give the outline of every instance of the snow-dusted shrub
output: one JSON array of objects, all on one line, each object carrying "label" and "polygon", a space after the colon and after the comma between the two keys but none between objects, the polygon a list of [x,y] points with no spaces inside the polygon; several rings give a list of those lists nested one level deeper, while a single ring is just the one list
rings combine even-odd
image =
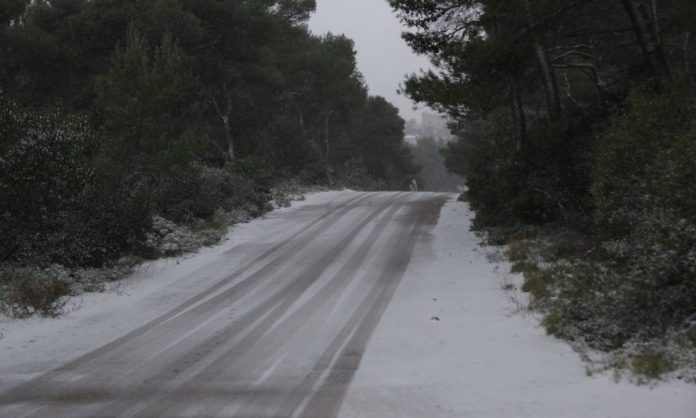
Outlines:
[{"label": "snow-dusted shrub", "polygon": [[352,159],[343,164],[342,166],[337,169],[334,178],[334,183],[339,187],[343,187],[355,190],[365,191],[382,190],[386,189],[386,183],[382,180],[377,180],[371,177],[364,162],[356,159]]},{"label": "snow-dusted shrub", "polygon": [[72,292],[69,282],[60,277],[56,277],[49,272],[35,268],[26,268],[6,267],[0,270],[0,312],[15,318],[24,318],[34,315],[39,315],[47,317],[55,317],[61,314],[67,297]]},{"label": "snow-dusted shrub", "polygon": [[271,191],[271,203],[278,208],[285,208],[290,206],[293,201],[304,200],[303,192],[308,189],[301,186],[295,181],[284,181],[274,186]]},{"label": "snow-dusted shrub", "polygon": [[217,206],[209,191],[204,188],[199,167],[187,166],[185,167],[174,167],[166,172],[161,174],[154,180],[153,193],[157,212],[166,218],[178,223],[190,222],[194,219],[211,216]]},{"label": "snow-dusted shrub", "polygon": [[245,222],[251,219],[250,215],[242,210],[236,210],[229,212],[219,210],[208,220],[198,220],[188,225],[177,224],[159,216],[155,216],[153,220],[153,233],[149,234],[148,243],[151,252],[159,256],[174,256],[195,251],[202,247],[216,244],[222,239],[229,225],[240,222]]},{"label": "snow-dusted shrub", "polygon": [[[108,283],[122,279],[133,271],[133,267],[143,260],[137,257],[130,256],[121,258],[111,263],[107,266],[96,268],[79,268],[67,270],[61,266],[55,265],[49,266],[48,271],[54,274],[58,277],[67,277],[70,283],[73,295],[78,295],[87,292],[104,292],[107,288]],[[63,276],[59,275],[62,270]]]},{"label": "snow-dusted shrub", "polygon": [[197,164],[191,164],[185,167],[176,167],[161,174],[154,180],[153,194],[157,211],[161,216],[180,224],[189,224],[198,219],[207,219],[212,217],[219,208],[227,212],[237,209],[244,209],[256,215],[261,213],[265,208],[268,198],[266,194],[257,190],[255,179],[246,177],[237,173],[233,167],[208,167]]},{"label": "snow-dusted shrub", "polygon": [[12,257],[27,263],[58,263],[71,266],[84,265],[97,266],[138,245],[149,225],[149,204],[144,190],[137,183],[129,184],[121,177],[94,164],[93,156],[96,151],[97,139],[86,118],[57,111],[39,113],[22,111],[0,96],[0,129],[5,134],[0,144],[0,221],[3,233],[6,258]]},{"label": "snow-dusted shrub", "polygon": [[[683,320],[696,312],[696,181],[696,101],[689,94],[689,89],[678,87],[660,96],[650,95],[635,96],[631,101],[632,109],[602,138],[598,147],[598,160],[594,176],[593,193],[596,207],[595,218],[608,270],[598,275],[590,275],[591,279],[601,281],[592,291],[604,294],[600,298],[610,298],[608,312],[621,327],[619,341],[635,337],[656,337],[678,327]],[[598,300],[599,296],[587,300]]]},{"label": "snow-dusted shrub", "polygon": [[[641,231],[644,241],[653,243],[651,247],[643,247],[644,243],[636,242],[631,245],[610,241],[604,243],[604,248],[595,248],[587,233],[554,227],[508,230],[508,257],[513,263],[511,272],[524,274],[523,290],[530,294],[528,307],[544,314],[543,325],[549,334],[568,340],[587,362],[590,371],[614,370],[618,374],[642,382],[669,376],[696,382],[696,327],[696,314],[684,320],[684,312],[690,312],[694,308],[687,299],[693,290],[686,274],[681,286],[675,280],[673,289],[665,288],[664,279],[683,268],[690,256],[674,259],[669,249],[662,246],[666,241],[687,243],[696,231],[655,212],[650,225],[671,225],[674,231],[653,236],[647,231]],[[627,256],[635,257],[630,263],[623,262]]]},{"label": "snow-dusted shrub", "polygon": [[565,233],[542,232],[530,241],[513,241],[509,253],[516,263],[515,269],[525,274],[525,289],[533,294],[532,306],[546,314],[543,323],[549,333],[570,340],[583,351],[598,349],[608,353],[598,366],[622,371],[629,370],[641,381],[672,374],[693,381],[696,354],[689,321],[696,311],[696,165],[696,101],[683,92],[673,92],[658,96],[635,96],[631,102],[632,108],[599,140],[593,181],[594,217],[595,230],[592,237],[572,234],[567,227]]},{"label": "snow-dusted shrub", "polygon": [[588,365],[588,372],[593,373],[612,369],[616,378],[626,378],[640,384],[649,384],[658,379],[665,379],[674,378],[691,383],[696,383],[696,346],[684,339],[683,335],[676,333],[670,333],[662,339],[645,341],[635,340],[627,342],[622,348],[603,355],[594,355],[592,364]]},{"label": "snow-dusted shrub", "polygon": [[176,225],[162,237],[160,243],[160,249],[162,250],[163,254],[168,256],[181,254],[182,253],[194,251],[200,247],[196,236],[188,227],[181,225]]}]

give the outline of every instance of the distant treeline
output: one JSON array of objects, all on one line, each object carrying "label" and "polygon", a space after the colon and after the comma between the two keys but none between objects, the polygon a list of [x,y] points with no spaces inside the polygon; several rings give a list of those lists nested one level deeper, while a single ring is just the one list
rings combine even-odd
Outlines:
[{"label": "distant treeline", "polygon": [[403,35],[413,49],[430,57],[437,66],[437,71],[412,75],[405,81],[405,91],[414,99],[450,115],[460,125],[459,140],[450,144],[445,153],[449,168],[467,177],[468,199],[477,212],[476,226],[501,231],[521,259],[519,241],[541,232],[542,241],[556,231],[556,248],[547,258],[560,261],[552,272],[542,268],[550,264],[518,266],[528,277],[525,290],[532,291],[538,307],[547,313],[546,327],[553,333],[605,349],[628,347],[633,342],[670,335],[696,313],[696,129],[695,62],[696,1],[687,0],[389,0],[411,32]]},{"label": "distant treeline", "polygon": [[315,7],[314,0],[0,0],[0,259],[26,263],[58,263],[69,266],[99,265],[142,246],[155,214],[182,224],[209,218],[218,210],[229,211],[239,207],[258,214],[266,209],[272,188],[282,182],[372,189],[404,189],[417,169],[403,140],[404,123],[396,108],[380,97],[370,97],[357,68],[352,41],[342,36],[310,34],[305,23]]}]

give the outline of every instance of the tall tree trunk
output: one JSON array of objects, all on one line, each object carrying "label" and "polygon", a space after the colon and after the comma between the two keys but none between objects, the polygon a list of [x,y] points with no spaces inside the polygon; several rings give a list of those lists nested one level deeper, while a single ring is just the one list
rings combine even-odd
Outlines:
[{"label": "tall tree trunk", "polygon": [[298,116],[298,120],[300,124],[300,125],[303,129],[305,127],[305,123],[303,114],[301,110],[300,109],[296,109],[297,114]]},{"label": "tall tree trunk", "polygon": [[653,31],[656,39],[658,43],[662,44],[660,24],[659,19],[659,15],[658,0],[651,0],[651,15],[653,26]]},{"label": "tall tree trunk", "polygon": [[326,113],[324,121],[324,136],[325,150],[326,162],[330,164],[330,151],[329,128],[329,121],[334,112],[335,111],[331,110]]},{"label": "tall tree trunk", "polygon": [[526,141],[527,134],[526,119],[524,111],[520,86],[518,80],[513,80],[510,86],[510,100],[513,116],[515,123],[515,130],[516,150],[520,151],[523,147]]},{"label": "tall tree trunk", "polygon": [[225,99],[225,105],[224,110],[213,94],[209,94],[209,98],[222,122],[225,139],[228,148],[227,150],[227,154],[230,161],[234,161],[236,156],[235,153],[234,139],[232,133],[230,121],[230,116],[232,108],[231,99],[228,95]]},{"label": "tall tree trunk", "polygon": [[227,154],[231,162],[235,160],[235,150],[233,137],[231,133],[231,129],[229,121],[229,115],[224,115],[222,119],[224,130],[225,139],[228,146]]},{"label": "tall tree trunk", "polygon": [[684,36],[684,40],[682,46],[682,51],[684,63],[684,71],[688,78],[690,75],[690,66],[689,47],[691,32],[687,31]]},{"label": "tall tree trunk", "polygon": [[659,39],[659,35],[655,29],[659,30],[645,6],[640,0],[620,0],[630,19],[653,79],[654,88],[657,93],[662,91],[665,83],[671,79],[671,71],[663,49]]},{"label": "tall tree trunk", "polygon": [[537,60],[541,70],[544,81],[544,88],[546,96],[549,116],[552,121],[557,121],[562,115],[561,103],[555,73],[549,60],[547,51],[545,45],[539,40],[535,40],[535,51]]},{"label": "tall tree trunk", "polygon": [[[557,82],[554,70],[548,56],[548,52],[546,46],[542,41],[540,35],[536,34],[534,42],[535,55],[542,74],[548,109],[549,117],[553,122],[558,121],[562,114],[560,98]],[[536,19],[532,11],[531,0],[525,0],[527,20],[530,26],[535,25]]]}]

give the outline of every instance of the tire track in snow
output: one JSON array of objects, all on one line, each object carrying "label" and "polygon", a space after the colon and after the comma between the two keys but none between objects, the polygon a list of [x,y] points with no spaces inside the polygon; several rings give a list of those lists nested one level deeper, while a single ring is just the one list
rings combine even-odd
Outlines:
[{"label": "tire track in snow", "polygon": [[[359,246],[337,272],[330,277],[322,287],[286,318],[274,325],[274,331],[270,332],[264,336],[266,340],[271,340],[266,344],[260,344],[257,351],[251,351],[249,358],[240,359],[238,366],[225,372],[229,375],[234,376],[245,371],[245,365],[242,360],[251,364],[255,364],[272,361],[282,348],[284,343],[304,327],[312,326],[318,320],[324,319],[315,317],[324,310],[330,310],[350,284],[350,280],[363,265],[370,253],[401,206],[397,206],[393,204],[387,213],[381,218]],[[258,389],[258,385],[242,395],[240,400],[247,408],[242,407],[237,413],[241,416],[250,416],[258,411],[256,407],[260,404],[272,405],[273,400],[257,393],[254,389]],[[227,404],[223,403],[211,408],[204,408],[202,416],[217,416]]]},{"label": "tire track in snow", "polygon": [[[62,367],[43,375],[0,396],[0,417],[8,400],[24,409],[29,416],[288,416],[293,415],[330,417],[336,413],[372,333],[398,285],[422,229],[439,211],[441,198],[430,195],[376,193],[353,197],[333,210],[327,205],[327,212],[309,223],[305,229],[284,239],[205,290],[140,328]],[[316,356],[302,357],[300,381],[286,375],[298,355],[287,351],[315,328],[320,329],[326,320],[334,329],[323,329]],[[382,270],[370,271],[365,288],[355,278],[371,258],[380,260]],[[223,323],[236,305],[244,305],[244,311],[230,324]],[[385,239],[388,250],[374,253],[375,245]],[[367,214],[356,212],[364,202],[372,203]],[[342,304],[345,315],[333,315],[334,306]],[[340,223],[351,214],[356,224],[346,226]],[[395,224],[400,228],[392,233],[384,233]]]},{"label": "tire track in snow", "polygon": [[[147,385],[167,384],[172,381],[172,369],[178,370],[178,374],[187,367],[191,367],[207,357],[199,355],[202,346],[210,346],[219,343],[220,346],[246,331],[250,327],[254,327],[241,340],[235,343],[212,363],[189,379],[196,379],[199,384],[211,379],[226,366],[233,363],[248,350],[294,305],[298,297],[314,284],[351,243],[359,233],[379,215],[394,205],[404,194],[392,195],[377,211],[371,212],[334,246],[330,248],[306,270],[301,270],[291,278],[287,284],[266,300],[208,339],[181,356],[177,356],[172,364],[162,368],[162,372],[148,379]],[[147,409],[143,412],[138,412],[136,416],[169,416],[169,409],[153,411]],[[114,411],[120,410],[111,405],[100,412],[97,416],[115,416]],[[163,391],[160,397],[175,398],[185,396],[185,391],[174,389],[176,393],[171,396]],[[163,407],[156,400],[154,409]],[[189,392],[196,390],[192,387],[188,387]],[[168,404],[166,399],[160,402]],[[264,318],[259,322],[260,317]]]},{"label": "tire track in snow", "polygon": [[306,418],[328,418],[336,416],[350,384],[357,370],[370,338],[394,295],[400,283],[417,242],[423,232],[423,228],[426,224],[435,225],[441,208],[447,200],[443,198],[435,201],[424,201],[416,210],[416,216],[409,228],[402,228],[396,235],[393,248],[401,248],[391,254],[393,270],[386,269],[378,280],[372,292],[356,312],[361,318],[353,329],[352,334],[337,355],[327,352],[326,358],[336,357],[329,370],[325,366],[327,362],[318,363],[315,367],[319,369],[327,370],[325,379],[309,399],[306,406],[299,416]]},{"label": "tire track in snow", "polygon": [[[354,205],[374,197],[374,194],[363,194],[353,197],[341,205],[340,209],[332,212],[328,208],[325,214],[309,223],[302,232],[297,233],[275,245],[202,292],[192,297],[181,304],[144,325],[115,340],[56,369],[48,372],[0,395],[0,407],[19,401],[51,396],[51,392],[61,389],[56,383],[64,382],[66,373],[77,374],[93,371],[101,366],[108,367],[112,362],[129,354],[134,349],[126,346],[148,332],[171,321],[225,287],[254,267],[258,268],[255,273],[236,284],[227,291],[241,296],[259,282],[255,280],[262,277],[283,266],[283,260],[299,246],[305,246],[321,235],[324,229],[336,223],[354,208]],[[270,260],[265,260],[272,255],[276,256]],[[97,395],[86,395],[88,399]],[[188,324],[178,324],[183,327]],[[4,414],[0,409],[0,416]],[[265,261],[265,264],[256,265]]]}]

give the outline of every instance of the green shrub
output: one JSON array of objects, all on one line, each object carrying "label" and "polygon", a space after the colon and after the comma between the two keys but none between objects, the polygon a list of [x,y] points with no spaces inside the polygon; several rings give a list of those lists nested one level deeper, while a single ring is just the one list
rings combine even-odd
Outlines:
[{"label": "green shrub", "polygon": [[[594,221],[595,233],[594,242],[583,235],[568,232],[552,238],[545,259],[554,263],[543,275],[527,267],[523,258],[514,267],[525,274],[525,289],[534,295],[535,306],[543,308],[547,315],[544,324],[551,334],[570,339],[581,339],[591,347],[606,350],[620,349],[630,342],[658,340],[679,327],[684,319],[694,314],[696,302],[696,184],[693,180],[696,176],[696,101],[679,89],[660,95],[633,95],[630,109],[598,140],[596,165],[593,176]],[[637,368],[650,375],[656,361],[648,357],[638,360]],[[537,303],[540,298],[546,298],[543,306]],[[550,281],[545,274],[553,275]]]},{"label": "green shrub", "polygon": [[36,242],[35,247],[45,254],[50,255],[49,262],[61,264],[70,267],[87,266],[98,267],[141,248],[152,225],[152,206],[149,191],[141,181],[126,182],[121,178],[105,172],[98,168],[94,178],[85,191],[84,199],[60,217],[61,222],[54,233],[48,235],[44,245]]},{"label": "green shrub", "polygon": [[554,281],[554,277],[552,273],[542,270],[536,269],[526,270],[524,274],[525,280],[521,290],[528,293],[533,296],[533,304],[545,304],[549,298],[554,294],[552,287]]},{"label": "green shrub", "polygon": [[545,315],[543,321],[542,319],[542,324],[546,330],[547,334],[556,336],[559,335],[561,328],[562,320],[560,316],[557,312],[551,312]]},{"label": "green shrub", "polygon": [[662,353],[646,353],[644,354],[639,354],[634,357],[631,362],[632,369],[634,373],[653,379],[658,379],[664,375],[675,370],[675,365],[669,358]]},{"label": "green shrub", "polygon": [[518,224],[544,224],[552,222],[567,222],[588,207],[587,197],[589,169],[587,161],[591,144],[589,130],[583,121],[579,121],[572,129],[542,120],[531,120],[528,136],[519,151],[513,133],[513,123],[507,111],[500,110],[490,114],[477,128],[465,134],[458,140],[467,143],[466,147],[460,144],[451,145],[447,162],[450,169],[460,169],[459,159],[453,156],[455,150],[466,148],[467,197],[473,208],[477,212],[476,227],[511,226]]},{"label": "green shrub", "polygon": [[317,184],[325,184],[328,180],[329,166],[321,157],[319,147],[296,117],[280,116],[266,127],[259,139],[262,149],[261,154],[264,162],[281,181],[296,177],[301,183],[310,185]]},{"label": "green shrub", "polygon": [[213,216],[217,210],[231,211],[237,209],[243,209],[256,216],[266,210],[267,203],[270,198],[270,190],[265,189],[263,180],[248,176],[238,171],[240,167],[228,166],[219,168],[215,167],[208,167],[197,164],[193,164],[183,167],[175,167],[159,175],[154,181],[152,189],[156,210],[163,217],[178,223],[189,224],[198,219],[207,219]]},{"label": "green shrub", "polygon": [[97,145],[97,137],[89,126],[85,117],[65,114],[59,111],[45,112],[24,112],[5,99],[0,98],[0,127],[7,134],[1,143],[0,186],[0,226],[6,234],[0,251],[22,262],[43,264],[58,263],[70,266],[83,265],[98,266],[143,241],[150,222],[149,200],[144,189],[92,162]]},{"label": "green shrub", "polygon": [[370,175],[365,164],[361,160],[353,159],[348,161],[338,168],[335,173],[334,182],[336,186],[348,188],[353,190],[364,191],[368,191],[384,189],[387,185],[382,181],[373,179]]},{"label": "green shrub", "polygon": [[636,95],[630,100],[631,108],[598,144],[598,158],[594,176],[593,195],[596,207],[595,217],[598,235],[604,239],[603,249],[606,257],[613,262],[604,287],[596,291],[616,293],[612,314],[633,334],[639,333],[644,336],[658,336],[677,326],[696,310],[696,181],[696,168],[693,163],[696,159],[696,102],[685,87],[675,86],[673,91],[660,95]]},{"label": "green shrub", "polygon": [[525,274],[526,273],[537,272],[540,270],[536,264],[525,261],[515,261],[511,268],[511,273],[521,273]]}]

